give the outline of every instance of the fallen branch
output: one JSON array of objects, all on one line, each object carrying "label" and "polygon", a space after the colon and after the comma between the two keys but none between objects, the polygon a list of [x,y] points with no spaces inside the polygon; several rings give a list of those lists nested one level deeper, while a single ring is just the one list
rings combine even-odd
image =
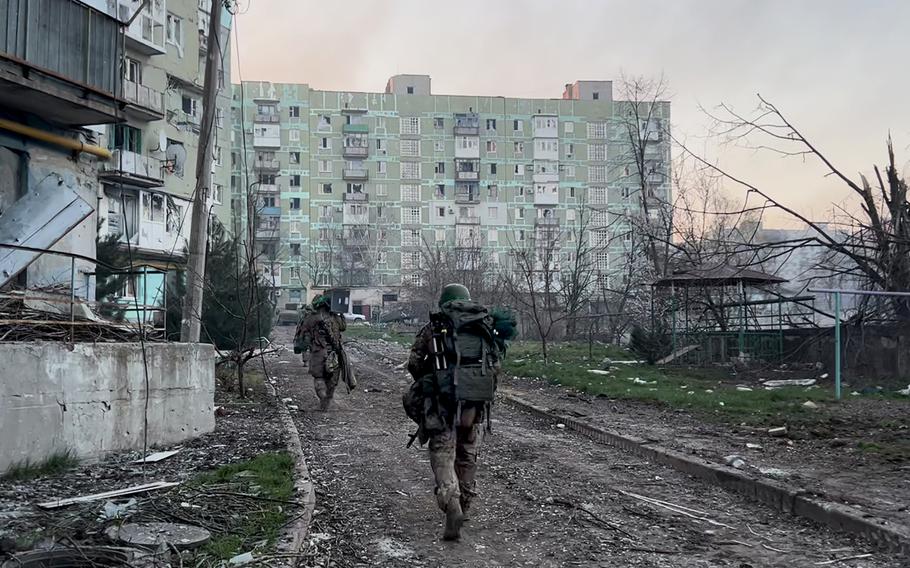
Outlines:
[{"label": "fallen branch", "polygon": [[615,524],[602,518],[588,509],[573,502],[563,499],[558,498],[553,500],[554,504],[559,504],[570,508],[584,512],[600,524],[604,525],[606,527],[621,533],[634,540],[635,537]]},{"label": "fallen branch", "polygon": [[859,559],[868,558],[874,556],[870,552],[865,554],[860,554],[831,560],[827,561],[817,562],[814,564],[818,566],[835,564],[835,563]]},{"label": "fallen branch", "polygon": [[735,527],[716,521],[705,516],[708,513],[697,512],[704,516],[699,516],[687,511],[696,511],[693,509],[689,509],[685,507],[671,503],[624,491],[620,491],[620,493],[641,501],[666,509],[690,518],[732,530],[736,530]]}]

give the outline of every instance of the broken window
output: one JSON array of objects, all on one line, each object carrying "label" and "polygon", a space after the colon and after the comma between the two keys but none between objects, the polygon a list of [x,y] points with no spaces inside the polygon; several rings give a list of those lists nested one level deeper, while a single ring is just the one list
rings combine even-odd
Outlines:
[{"label": "broken window", "polygon": [[180,205],[171,197],[167,195],[166,227],[167,232],[172,233],[179,233],[183,220],[184,207]]},{"label": "broken window", "polygon": [[142,211],[144,220],[157,223],[163,223],[166,221],[164,196],[160,194],[150,193],[142,193]]}]

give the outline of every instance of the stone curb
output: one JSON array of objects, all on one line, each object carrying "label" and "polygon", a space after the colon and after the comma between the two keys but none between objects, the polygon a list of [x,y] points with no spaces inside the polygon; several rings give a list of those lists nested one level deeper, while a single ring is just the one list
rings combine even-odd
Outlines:
[{"label": "stone curb", "polygon": [[549,421],[564,423],[566,427],[598,442],[624,450],[653,462],[669,466],[677,470],[764,504],[782,512],[804,517],[838,530],[862,536],[887,549],[903,553],[910,553],[910,530],[906,527],[893,525],[885,521],[871,517],[861,511],[843,504],[828,501],[776,481],[753,477],[744,472],[653,444],[643,439],[608,431],[572,417],[556,414],[523,399],[507,389],[500,387],[500,393],[506,402]]},{"label": "stone curb", "polygon": [[[294,487],[298,502],[303,504],[303,510],[296,519],[284,528],[276,546],[277,551],[283,555],[292,556],[298,555],[305,545],[310,523],[312,519],[316,502],[315,489],[313,485],[303,451],[299,432],[288,408],[281,402],[273,385],[266,382],[270,394],[276,402],[278,411],[288,435],[287,448],[295,462],[295,483]],[[292,566],[297,565],[293,560],[289,560],[283,565]]]}]

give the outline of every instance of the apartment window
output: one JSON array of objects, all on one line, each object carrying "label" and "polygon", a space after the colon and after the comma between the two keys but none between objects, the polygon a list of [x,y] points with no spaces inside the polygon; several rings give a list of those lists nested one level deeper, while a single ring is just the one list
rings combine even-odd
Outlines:
[{"label": "apartment window", "polygon": [[377,151],[380,153],[384,154],[385,152],[383,141],[384,140],[376,138],[375,145]]},{"label": "apartment window", "polygon": [[606,160],[606,144],[588,144],[588,160],[602,161]]},{"label": "apartment window", "polygon": [[169,13],[168,12],[166,22],[166,42],[181,48],[183,47],[183,20],[179,17]]},{"label": "apartment window", "polygon": [[404,229],[402,232],[402,246],[406,246],[413,247],[420,246],[420,231],[413,229]]},{"label": "apartment window", "polygon": [[630,197],[631,193],[631,189],[628,187],[624,187],[622,188],[621,189],[621,196],[623,199],[627,199]]},{"label": "apartment window", "polygon": [[[319,207],[320,217],[325,218],[331,218],[332,214],[332,206],[328,205],[322,205]],[[327,230],[326,233],[327,236]]]},{"label": "apartment window", "polygon": [[435,197],[438,199],[445,199],[446,195],[445,189],[445,185],[443,184],[437,184],[436,186],[435,193]]},{"label": "apartment window", "polygon": [[595,254],[595,268],[599,270],[609,270],[609,251],[597,251]]},{"label": "apartment window", "polygon": [[490,163],[489,166],[489,171],[490,175],[496,175],[497,173],[497,164],[495,163]]},{"label": "apartment window", "polygon": [[434,152],[440,153],[445,151],[445,142],[443,141],[435,141],[434,144]]},{"label": "apartment window", "polygon": [[260,183],[264,185],[274,185],[276,182],[276,176],[273,174],[262,174],[259,178]]},{"label": "apartment window", "polygon": [[421,179],[420,168],[420,162],[403,162],[400,164],[401,168],[401,179]]},{"label": "apartment window", "polygon": [[387,169],[388,165],[387,162],[383,161],[379,161],[378,163],[377,161],[377,173],[380,174],[387,174]]},{"label": "apartment window", "polygon": [[437,162],[434,169],[434,173],[437,174],[445,174],[445,162]]},{"label": "apartment window", "polygon": [[[291,256],[295,257],[299,257],[300,255],[300,244],[298,243],[292,243],[290,246],[290,250]],[[299,291],[296,291],[298,295],[299,298]]]},{"label": "apartment window", "polygon": [[587,125],[587,137],[594,139],[601,139],[606,138],[606,122],[589,122]]},{"label": "apartment window", "polygon": [[590,166],[589,169],[589,181],[596,183],[607,183],[607,173],[606,166]]},{"label": "apartment window", "polygon": [[488,185],[487,188],[487,197],[490,199],[494,199],[492,200],[498,199],[498,186],[496,185]]},{"label": "apartment window", "polygon": [[569,143],[565,145],[566,151],[566,157],[568,158],[572,158],[574,154],[574,143]]},{"label": "apartment window", "polygon": [[574,222],[576,219],[576,210],[572,209],[568,209],[567,211],[566,209],[566,218],[567,222]]},{"label": "apartment window", "polygon": [[142,133],[139,129],[123,124],[114,126],[113,148],[127,151],[135,153],[142,153],[142,143],[141,141]]},{"label": "apartment window", "polygon": [[401,134],[410,135],[416,135],[420,134],[420,124],[419,117],[401,117]]},{"label": "apartment window", "polygon": [[292,187],[300,187],[301,183],[301,177],[299,174],[295,174],[290,176],[289,186]]},{"label": "apartment window", "polygon": [[420,224],[421,220],[421,207],[403,207],[402,210],[402,222],[408,224]]},{"label": "apartment window", "polygon": [[519,157],[523,156],[524,152],[524,143],[522,142],[515,142],[513,145],[513,153],[514,155]]},{"label": "apartment window", "polygon": [[444,119],[441,117],[438,117],[434,118],[434,128],[438,130],[440,130],[444,129]]},{"label": "apartment window", "polygon": [[570,187],[569,190],[569,197],[573,199],[576,197],[576,188],[574,187]]},{"label": "apartment window", "polygon": [[402,201],[416,202],[420,201],[420,188],[418,185],[402,184],[401,187],[401,197]]},{"label": "apartment window", "polygon": [[515,211],[515,218],[518,220],[523,220],[525,217],[523,208],[516,208]]},{"label": "apartment window", "polygon": [[364,190],[364,185],[361,183],[348,183],[346,187],[346,194],[363,194]]},{"label": "apartment window", "polygon": [[224,114],[223,109],[219,108],[216,108],[215,124],[217,128],[223,128],[223,124]]},{"label": "apartment window", "polygon": [[466,150],[472,150],[478,148],[479,144],[479,140],[477,137],[463,136],[456,139],[456,143],[457,149]]},{"label": "apartment window", "polygon": [[289,106],[289,117],[294,118],[299,118],[300,114],[300,107],[298,106]]},{"label": "apartment window", "polygon": [[446,238],[446,233],[445,229],[439,229],[435,230],[435,238],[436,242],[445,242]]},{"label": "apartment window", "polygon": [[214,161],[216,165],[221,166],[222,164],[222,148],[216,145],[214,148],[213,155]]},{"label": "apartment window", "polygon": [[300,152],[289,152],[289,162],[292,164],[300,164]]},{"label": "apartment window", "polygon": [[331,183],[326,183],[322,184],[322,193],[325,194],[331,194],[333,190],[332,185]]},{"label": "apartment window", "polygon": [[301,206],[301,199],[299,198],[290,198],[289,203],[289,208],[292,210],[300,210]]},{"label": "apartment window", "polygon": [[[320,148],[325,149],[331,149],[332,145],[331,143],[331,139],[327,137],[322,137],[320,140]],[[298,132],[293,130],[290,132]],[[299,138],[299,131],[298,133],[298,140]],[[293,140],[293,135],[292,138]]]},{"label": "apartment window", "polygon": [[444,218],[446,213],[446,207],[442,206],[440,207],[436,207],[436,216],[439,218]]},{"label": "apartment window", "polygon": [[324,174],[332,174],[332,160],[318,160],[318,169],[319,173]]},{"label": "apartment window", "polygon": [[513,172],[516,177],[520,177],[524,175],[525,168],[523,164],[515,164],[514,166],[514,170]]},{"label": "apartment window", "polygon": [[405,157],[420,157],[420,144],[418,140],[406,139],[400,140],[400,147],[401,155]]},{"label": "apartment window", "polygon": [[407,94],[414,94],[414,87],[412,86],[407,86],[406,89]]},{"label": "apartment window", "polygon": [[568,165],[564,167],[565,178],[575,178],[576,174],[576,166],[572,165]]},{"label": "apartment window", "polygon": [[522,229],[520,229],[516,231],[516,240],[520,242],[524,241],[525,239],[525,231]]},{"label": "apartment window", "polygon": [[574,132],[574,123],[572,122],[565,122],[564,125],[564,132],[567,134],[573,134]]},{"label": "apartment window", "polygon": [[198,116],[199,103],[196,99],[191,97],[187,95],[182,95],[182,109],[185,114],[195,117]]},{"label": "apartment window", "polygon": [[219,184],[213,184],[213,202],[216,204],[222,204],[223,200],[223,185]]},{"label": "apartment window", "polygon": [[591,205],[608,205],[608,196],[606,187],[591,187],[588,191],[589,201]]},{"label": "apartment window", "polygon": [[317,131],[331,131],[331,117],[328,115],[320,115],[317,127]]},{"label": "apartment window", "polygon": [[525,194],[525,190],[524,186],[518,186],[517,191],[517,195],[520,196],[524,196]]},{"label": "apartment window", "polygon": [[496,206],[492,206],[488,207],[488,216],[493,219],[497,218],[498,216],[498,207]]},{"label": "apartment window", "polygon": [[261,202],[263,207],[274,207],[276,206],[276,202],[275,197],[271,196],[265,196],[261,198]]},{"label": "apartment window", "polygon": [[136,60],[129,57],[125,58],[126,64],[124,68],[124,79],[136,83],[142,83],[142,64]]},{"label": "apartment window", "polygon": [[488,140],[487,142],[486,140],[486,152],[489,154],[495,154],[497,150],[497,146],[496,141],[492,140]]},{"label": "apartment window", "polygon": [[498,230],[494,229],[492,229],[488,231],[488,242],[498,242]]},{"label": "apartment window", "polygon": [[486,122],[486,130],[491,131],[495,131],[496,129],[496,119],[487,119]]},{"label": "apartment window", "polygon": [[388,195],[386,185],[384,184],[376,184],[375,187],[375,194],[378,196],[386,196]]}]

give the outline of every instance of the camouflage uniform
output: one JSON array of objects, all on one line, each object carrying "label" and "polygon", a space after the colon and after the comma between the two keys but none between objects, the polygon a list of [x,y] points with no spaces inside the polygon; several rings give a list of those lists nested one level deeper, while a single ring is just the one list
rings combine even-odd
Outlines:
[{"label": "camouflage uniform", "polygon": [[[451,503],[458,502],[463,513],[467,513],[472,500],[476,495],[475,484],[476,463],[483,435],[484,406],[480,403],[464,403],[459,418],[455,401],[443,398],[436,405],[442,428],[428,428],[430,461],[436,482],[436,497],[438,505],[443,512],[448,512]],[[430,351],[433,331],[429,323],[419,331],[410,352],[408,370],[416,381],[434,372]],[[454,430],[451,425],[457,419]]]},{"label": "camouflage uniform", "polygon": [[342,343],[342,333],[347,327],[344,319],[341,315],[333,313],[324,308],[309,314],[303,322],[298,326],[297,335],[302,337],[304,343],[308,344],[310,354],[308,366],[310,373],[314,380],[314,386],[320,402],[320,408],[324,410],[328,408],[340,378],[342,371],[338,355],[333,349],[332,344],[340,347]]}]

